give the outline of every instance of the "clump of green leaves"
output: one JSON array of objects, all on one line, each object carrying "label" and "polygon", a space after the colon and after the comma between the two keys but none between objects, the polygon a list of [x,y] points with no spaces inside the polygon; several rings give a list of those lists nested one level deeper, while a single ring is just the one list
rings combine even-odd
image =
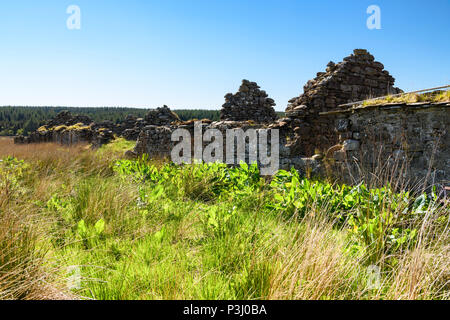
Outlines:
[{"label": "clump of green leaves", "polygon": [[[160,186],[166,191],[174,186],[180,196],[196,200],[233,199],[237,204],[239,199],[266,191],[271,195],[265,201],[265,207],[273,212],[277,212],[287,219],[293,216],[301,218],[308,214],[319,212],[335,222],[337,226],[347,226],[357,243],[370,247],[376,252],[393,252],[412,247],[415,242],[417,234],[417,223],[434,203],[424,193],[415,198],[408,192],[396,192],[388,185],[381,188],[368,189],[363,183],[356,186],[334,184],[324,181],[316,181],[300,177],[295,168],[290,171],[280,170],[267,185],[260,175],[257,166],[243,163],[236,167],[230,167],[220,163],[178,166],[173,164],[166,164],[160,168],[151,165],[145,157],[139,160],[122,160],[116,163],[115,169],[121,176],[131,176],[134,180],[142,183]],[[206,214],[207,225],[216,230],[224,230],[218,223],[216,217],[220,212],[216,208]]]}]

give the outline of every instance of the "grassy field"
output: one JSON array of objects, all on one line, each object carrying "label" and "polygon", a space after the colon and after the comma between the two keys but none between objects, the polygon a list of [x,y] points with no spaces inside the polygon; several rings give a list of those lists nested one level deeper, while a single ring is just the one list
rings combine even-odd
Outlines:
[{"label": "grassy field", "polygon": [[132,147],[129,142],[119,140],[96,151],[84,146],[66,148],[52,144],[27,145],[15,146],[10,139],[0,139],[0,299],[449,299],[449,206],[434,194],[427,195],[411,192],[393,192],[388,185],[370,189],[361,184],[354,187],[300,178],[295,172],[281,171],[270,180],[261,178],[256,167],[228,168],[219,164],[178,166],[161,161],[122,159],[123,151]]}]

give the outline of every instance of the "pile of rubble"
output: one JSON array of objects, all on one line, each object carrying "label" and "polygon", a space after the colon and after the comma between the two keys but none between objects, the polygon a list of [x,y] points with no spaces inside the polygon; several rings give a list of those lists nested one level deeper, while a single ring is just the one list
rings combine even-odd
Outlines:
[{"label": "pile of rubble", "polygon": [[146,121],[142,118],[138,118],[134,116],[130,115],[128,115],[125,120],[125,121],[121,123],[118,125],[119,129],[118,130],[120,135],[126,139],[132,141],[138,140],[137,139],[137,138],[141,130],[147,125],[148,125]]},{"label": "pile of rubble", "polygon": [[241,121],[252,120],[258,123],[266,123],[275,121],[277,117],[276,113],[273,107],[275,104],[274,100],[268,97],[267,93],[258,86],[255,82],[251,82],[247,80],[243,80],[238,92],[236,94],[228,93],[225,97],[225,102],[222,107],[220,118],[221,120],[230,121]]},{"label": "pile of rubble", "polygon": [[119,125],[121,129],[120,133],[125,139],[130,140],[137,140],[138,137],[143,128],[150,125],[157,126],[163,126],[170,125],[171,123],[180,121],[178,115],[171,111],[168,106],[164,105],[163,107],[152,110],[150,110],[144,118],[137,118],[132,116],[128,116],[125,120],[125,122]]},{"label": "pile of rubble", "polygon": [[163,107],[152,110],[150,110],[147,114],[144,119],[147,123],[151,125],[162,126],[171,124],[171,123],[176,121],[180,121],[178,115],[171,111],[169,107],[165,105]]},{"label": "pile of rubble", "polygon": [[45,126],[49,128],[60,126],[62,125],[71,126],[75,125],[80,123],[84,125],[89,125],[93,122],[90,117],[83,115],[73,115],[68,111],[61,111],[61,112],[57,114],[54,118],[48,121]]}]

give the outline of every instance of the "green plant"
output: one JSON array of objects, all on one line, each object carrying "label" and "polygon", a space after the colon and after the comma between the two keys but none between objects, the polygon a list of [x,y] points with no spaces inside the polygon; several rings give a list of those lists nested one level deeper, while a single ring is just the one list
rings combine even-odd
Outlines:
[{"label": "green plant", "polygon": [[[43,272],[65,278],[64,269],[80,265],[81,287],[72,289],[75,294],[94,299],[414,299],[445,299],[448,295],[448,204],[439,199],[435,189],[428,194],[396,191],[388,185],[378,188],[370,188],[363,184],[351,186],[303,178],[295,170],[279,172],[269,180],[261,177],[256,166],[243,164],[234,167],[218,164],[175,165],[146,157],[135,160],[113,159],[105,161],[102,152],[120,152],[123,140],[116,150],[78,150],[41,146],[33,150],[48,150],[46,154],[19,153],[26,161],[10,158],[0,161],[0,173],[7,178],[0,181],[0,260],[4,261],[0,281],[0,294],[14,288],[12,297],[29,298],[36,288],[46,288],[47,282],[54,286],[58,283],[42,276]],[[374,264],[380,267],[382,284],[379,290],[366,290],[367,268]],[[55,271],[49,267],[53,262],[61,268]],[[51,297],[47,289],[43,297]]]}]

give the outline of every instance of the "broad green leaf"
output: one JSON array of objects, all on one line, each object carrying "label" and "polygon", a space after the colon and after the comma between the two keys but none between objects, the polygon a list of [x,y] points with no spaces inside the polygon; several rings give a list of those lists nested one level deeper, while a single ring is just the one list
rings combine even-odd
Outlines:
[{"label": "broad green leaf", "polygon": [[96,232],[98,235],[102,233],[103,233],[103,232],[105,228],[105,221],[102,219],[101,219],[97,221],[94,227]]}]

